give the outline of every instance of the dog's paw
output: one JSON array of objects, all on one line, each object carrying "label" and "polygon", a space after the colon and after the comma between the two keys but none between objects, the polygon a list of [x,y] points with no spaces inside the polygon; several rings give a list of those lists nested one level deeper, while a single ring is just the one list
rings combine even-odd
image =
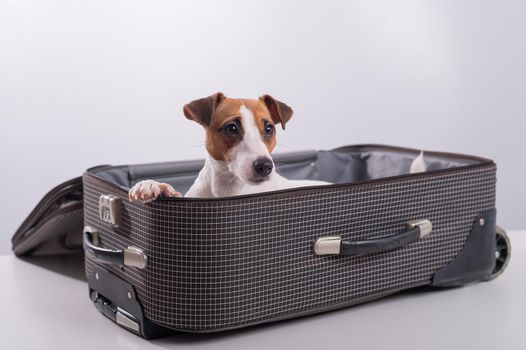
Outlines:
[{"label": "dog's paw", "polygon": [[177,192],[172,186],[166,183],[162,183],[152,180],[144,180],[139,182],[132,187],[129,192],[129,200],[144,203],[150,202],[154,200],[161,195],[168,197],[182,197],[181,193]]}]

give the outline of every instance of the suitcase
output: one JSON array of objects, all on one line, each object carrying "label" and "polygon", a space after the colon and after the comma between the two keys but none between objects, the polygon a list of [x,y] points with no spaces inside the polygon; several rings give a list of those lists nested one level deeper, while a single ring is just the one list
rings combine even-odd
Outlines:
[{"label": "suitcase", "polygon": [[370,301],[406,289],[427,285],[442,287],[454,286],[497,277],[508,265],[511,247],[505,231],[496,226],[495,194],[496,184],[496,166],[493,161],[473,156],[434,152],[424,153],[428,171],[409,175],[410,163],[419,154],[416,150],[380,145],[345,146],[331,151],[310,151],[282,154],[274,157],[279,172],[288,178],[325,180],[335,184],[223,198],[161,198],[147,204],[129,202],[127,192],[132,185],[143,179],[154,179],[169,183],[183,193],[191,186],[203,164],[203,160],[136,165],[104,166],[88,169],[81,178],[74,179],[52,190],[35,209],[13,237],[13,250],[18,255],[57,254],[85,250],[85,266],[91,300],[102,313],[120,326],[149,339],[177,332],[216,332],[328,311]]}]

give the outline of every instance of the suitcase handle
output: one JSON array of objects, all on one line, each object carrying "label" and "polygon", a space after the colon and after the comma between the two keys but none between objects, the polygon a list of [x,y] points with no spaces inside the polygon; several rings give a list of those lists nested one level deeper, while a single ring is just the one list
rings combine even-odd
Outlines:
[{"label": "suitcase handle", "polygon": [[97,262],[121,266],[133,266],[142,269],[146,266],[147,257],[142,249],[132,246],[122,250],[116,250],[98,247],[99,235],[97,230],[89,226],[85,226],[83,232],[83,242],[84,250],[92,254],[93,259]]},{"label": "suitcase handle", "polygon": [[358,241],[342,240],[340,236],[330,236],[318,238],[314,244],[313,249],[316,255],[335,255],[344,256],[359,255],[383,252],[399,248],[407,244],[413,243],[430,234],[432,229],[432,223],[428,220],[418,220],[407,223],[407,230],[401,233],[377,239]]}]

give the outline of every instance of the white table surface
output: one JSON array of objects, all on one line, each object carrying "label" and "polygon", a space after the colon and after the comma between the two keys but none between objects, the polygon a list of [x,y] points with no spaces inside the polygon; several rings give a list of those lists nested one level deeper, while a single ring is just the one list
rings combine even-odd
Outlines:
[{"label": "white table surface", "polygon": [[87,284],[83,278],[82,264],[77,257],[19,259],[13,256],[0,256],[0,292],[1,306],[0,349],[151,349],[296,349],[493,349],[526,349],[526,231],[509,232],[512,243],[512,259],[507,270],[497,280],[449,289],[422,289],[403,293],[362,305],[323,314],[213,335],[178,335],[149,342],[118,327],[99,313],[88,298]]}]

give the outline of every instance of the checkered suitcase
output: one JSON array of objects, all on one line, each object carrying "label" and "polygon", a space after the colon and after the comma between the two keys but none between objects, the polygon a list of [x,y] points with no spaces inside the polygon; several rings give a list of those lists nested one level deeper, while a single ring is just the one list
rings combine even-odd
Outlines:
[{"label": "checkered suitcase", "polygon": [[[87,170],[83,177],[83,244],[85,251],[85,264],[91,299],[103,314],[125,328],[149,339],[175,332],[216,332],[327,311],[369,301],[406,289],[424,285],[453,286],[496,277],[504,270],[509,258],[509,242],[504,231],[496,227],[495,195],[496,167],[492,161],[478,157],[432,152],[425,153],[428,172],[408,175],[410,165],[418,151],[388,146],[367,145],[344,147],[330,151],[292,153],[275,156],[278,171],[288,178],[326,180],[335,185],[301,188],[224,198],[160,198],[148,204],[129,202],[127,191],[134,183],[149,178],[169,183],[182,193],[190,186],[204,162],[191,161],[125,166],[104,166]],[[19,255],[39,252],[38,238],[25,247],[19,237],[14,250]],[[74,237],[80,237],[79,226]]]}]

